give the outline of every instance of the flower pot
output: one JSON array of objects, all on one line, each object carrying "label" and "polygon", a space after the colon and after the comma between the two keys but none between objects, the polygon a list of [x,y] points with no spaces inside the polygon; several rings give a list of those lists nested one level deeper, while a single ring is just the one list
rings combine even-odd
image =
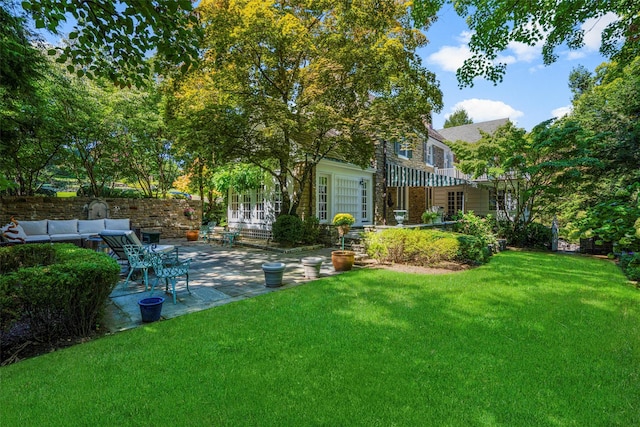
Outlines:
[{"label": "flower pot", "polygon": [[285,268],[285,264],[280,262],[268,262],[261,265],[265,276],[265,285],[268,287],[277,287],[282,286],[283,275]]},{"label": "flower pot", "polygon": [[323,257],[306,257],[301,259],[302,265],[303,265],[304,273],[305,277],[309,279],[316,279],[320,277],[320,271],[323,260]]},{"label": "flower pot", "polygon": [[186,233],[186,237],[188,241],[197,241],[199,236],[199,231],[197,230],[188,230]]},{"label": "flower pot", "polygon": [[332,263],[334,267],[335,271],[346,271],[351,270],[355,260],[355,252],[346,250],[340,250],[336,251],[332,251]]},{"label": "flower pot", "polygon": [[145,298],[138,301],[140,307],[142,322],[153,322],[159,320],[161,316],[162,306],[165,298],[159,297],[148,297],[150,298]]}]

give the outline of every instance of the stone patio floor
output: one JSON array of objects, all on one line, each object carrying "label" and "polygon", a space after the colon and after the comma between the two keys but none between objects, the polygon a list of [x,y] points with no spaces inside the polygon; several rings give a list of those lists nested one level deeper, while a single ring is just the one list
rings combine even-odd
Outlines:
[{"label": "stone patio floor", "polygon": [[[189,242],[184,239],[162,240],[161,244],[172,244],[179,247],[180,258],[191,258],[189,288],[192,294],[188,293],[183,279],[179,280],[176,287],[178,303],[174,305],[171,294],[165,292],[165,285],[160,281],[152,295],[165,297],[161,319],[167,319],[267,293],[286,289],[310,281],[304,277],[301,257],[316,256],[324,257],[320,272],[321,277],[336,274],[331,262],[331,252],[333,248],[310,249],[286,253],[238,245],[231,248],[223,247],[216,243],[196,242]],[[124,276],[111,294],[105,317],[105,327],[111,332],[126,330],[142,325],[141,315],[138,300],[151,296],[150,291],[146,291],[140,278],[136,281],[130,281],[123,290]],[[264,276],[261,265],[266,262],[283,262],[286,266],[283,278],[283,286],[276,288],[265,287]],[[149,276],[149,284],[153,283],[156,279],[151,270]]]}]

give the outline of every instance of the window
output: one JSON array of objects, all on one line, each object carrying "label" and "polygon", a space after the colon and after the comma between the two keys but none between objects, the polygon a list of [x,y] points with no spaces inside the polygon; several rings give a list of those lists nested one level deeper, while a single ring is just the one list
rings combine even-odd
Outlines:
[{"label": "window", "polygon": [[260,186],[256,191],[256,218],[259,220],[264,220],[265,218],[265,191],[264,186]]},{"label": "window", "polygon": [[242,195],[242,204],[241,208],[242,212],[242,216],[243,220],[250,220],[251,218],[251,195],[248,193],[246,193]]},{"label": "window", "polygon": [[489,210],[497,211],[498,210],[503,210],[512,211],[516,209],[516,204],[514,199],[510,190],[500,190],[490,189],[489,196]]},{"label": "window", "polygon": [[407,158],[407,159],[412,158],[412,151],[407,143],[395,142],[394,145],[394,150],[396,154],[400,157]]},{"label": "window", "polygon": [[231,218],[234,219],[238,219],[239,217],[239,194],[234,191],[232,191],[231,200]]},{"label": "window", "polygon": [[448,192],[448,197],[447,214],[450,216],[456,215],[460,211],[464,211],[464,192],[459,191],[457,192]]},{"label": "window", "polygon": [[364,180],[361,180],[361,188],[362,186],[361,193],[361,216],[362,222],[368,222],[368,182]]},{"label": "window", "polygon": [[424,160],[426,164],[430,165],[434,165],[434,161],[433,144],[423,143],[424,156]]},{"label": "window", "polygon": [[327,222],[329,214],[328,209],[328,176],[323,175],[318,177],[318,185],[317,189],[318,203],[318,217],[320,222]]},{"label": "window", "polygon": [[335,183],[335,204],[336,212],[350,213],[357,219],[357,214],[361,200],[360,197],[360,187],[359,180],[349,177],[336,177]]},{"label": "window", "polygon": [[273,197],[273,204],[276,215],[280,213],[282,210],[282,193],[281,188],[279,183],[277,183],[274,190]]}]

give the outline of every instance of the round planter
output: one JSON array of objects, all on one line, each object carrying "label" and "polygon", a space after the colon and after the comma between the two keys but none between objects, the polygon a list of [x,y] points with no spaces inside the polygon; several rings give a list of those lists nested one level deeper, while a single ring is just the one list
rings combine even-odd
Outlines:
[{"label": "round planter", "polygon": [[188,241],[197,241],[199,236],[199,231],[197,230],[190,230],[186,231],[186,237]]},{"label": "round planter", "polygon": [[303,266],[304,272],[305,277],[309,279],[318,279],[320,276],[320,271],[323,260],[323,257],[306,257],[301,259],[301,262]]},{"label": "round planter", "polygon": [[335,271],[346,271],[351,270],[355,260],[355,252],[346,250],[340,250],[336,251],[332,251],[332,263],[334,267]]},{"label": "round planter", "polygon": [[282,286],[283,275],[285,268],[285,264],[280,262],[270,262],[262,264],[262,268],[265,276],[265,285],[268,287],[277,287]]},{"label": "round planter", "polygon": [[150,298],[145,298],[138,301],[140,307],[142,322],[153,322],[159,320],[161,316],[162,306],[165,298],[159,297],[148,297]]}]

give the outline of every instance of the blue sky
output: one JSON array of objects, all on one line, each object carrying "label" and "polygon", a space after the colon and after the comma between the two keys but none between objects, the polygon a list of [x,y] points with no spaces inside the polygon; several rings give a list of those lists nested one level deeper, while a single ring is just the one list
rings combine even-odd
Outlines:
[{"label": "blue sky", "polygon": [[517,125],[529,131],[540,122],[564,114],[571,105],[571,92],[568,86],[568,78],[572,69],[581,65],[592,71],[606,59],[599,54],[601,30],[616,16],[607,15],[598,20],[590,20],[583,25],[585,32],[585,45],[580,51],[570,51],[564,47],[557,49],[558,61],[548,66],[544,66],[542,61],[541,46],[531,47],[520,44],[511,44],[509,49],[502,54],[508,65],[504,80],[496,85],[483,79],[476,79],[473,88],[459,89],[455,71],[470,54],[467,45],[469,31],[464,21],[447,5],[439,14],[438,21],[429,28],[425,33],[430,42],[427,46],[420,49],[419,53],[423,61],[423,66],[437,75],[443,95],[444,107],[441,113],[433,113],[433,127],[441,130],[448,115],[460,107],[464,108],[475,123],[508,117]]}]

